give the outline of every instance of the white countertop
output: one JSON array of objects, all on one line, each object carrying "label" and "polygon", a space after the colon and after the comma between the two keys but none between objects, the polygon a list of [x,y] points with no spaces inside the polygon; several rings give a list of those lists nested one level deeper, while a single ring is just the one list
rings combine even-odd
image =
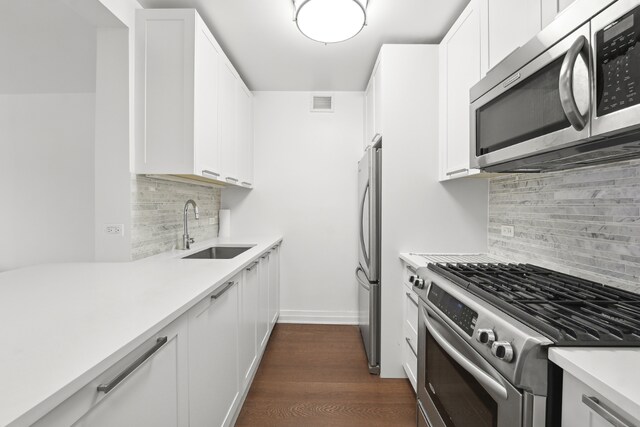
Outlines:
[{"label": "white countertop", "polygon": [[640,348],[549,348],[549,359],[566,371],[618,406],[636,419],[640,419],[640,386]]},{"label": "white countertop", "polygon": [[[117,263],[75,263],[42,265],[0,273],[0,318],[2,345],[0,352],[0,425],[32,423],[70,396],[104,370],[158,332],[240,271],[254,259],[281,241],[280,237],[252,239],[215,239],[195,245],[191,251],[175,251],[135,262]],[[230,260],[184,260],[179,258],[213,245],[238,246],[256,244],[253,248]]]}]

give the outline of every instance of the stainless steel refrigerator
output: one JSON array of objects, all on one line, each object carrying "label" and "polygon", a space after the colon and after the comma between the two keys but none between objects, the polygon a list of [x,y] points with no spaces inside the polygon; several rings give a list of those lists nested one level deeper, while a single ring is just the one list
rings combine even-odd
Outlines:
[{"label": "stainless steel refrigerator", "polygon": [[366,151],[364,157],[358,162],[359,232],[359,264],[355,271],[358,284],[359,326],[367,355],[370,374],[380,374],[380,325],[381,317],[380,313],[381,239],[381,163],[382,139],[378,136]]}]

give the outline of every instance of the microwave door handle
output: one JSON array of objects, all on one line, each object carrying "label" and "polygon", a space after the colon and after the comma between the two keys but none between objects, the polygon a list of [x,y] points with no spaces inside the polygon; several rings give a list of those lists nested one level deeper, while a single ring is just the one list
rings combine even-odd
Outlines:
[{"label": "microwave door handle", "polygon": [[580,131],[584,129],[587,124],[587,114],[583,115],[578,108],[573,91],[574,82],[573,81],[573,73],[577,59],[580,55],[585,55],[585,51],[588,46],[588,42],[584,36],[580,36],[570,47],[562,63],[559,78],[559,94],[562,108],[568,120],[575,130]]},{"label": "microwave door handle", "polygon": [[477,366],[470,361],[449,343],[430,323],[429,319],[437,320],[430,316],[425,308],[422,308],[425,319],[424,321],[429,332],[435,340],[448,355],[452,358],[466,371],[470,374],[483,386],[490,390],[496,395],[500,397],[505,401],[508,397],[508,393],[506,388]]}]

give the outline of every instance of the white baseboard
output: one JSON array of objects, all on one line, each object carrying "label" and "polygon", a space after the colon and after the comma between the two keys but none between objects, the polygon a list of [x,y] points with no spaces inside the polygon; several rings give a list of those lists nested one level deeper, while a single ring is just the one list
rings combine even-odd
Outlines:
[{"label": "white baseboard", "polygon": [[279,316],[278,323],[291,323],[314,324],[333,324],[354,325],[358,324],[358,311],[327,311],[305,310],[281,310]]}]

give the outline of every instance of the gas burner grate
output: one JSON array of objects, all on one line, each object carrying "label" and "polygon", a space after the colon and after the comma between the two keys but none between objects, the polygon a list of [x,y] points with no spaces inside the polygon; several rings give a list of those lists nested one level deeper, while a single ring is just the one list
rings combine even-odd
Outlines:
[{"label": "gas burner grate", "polygon": [[430,263],[429,269],[449,279],[524,323],[546,335],[558,345],[573,346],[581,345],[602,346],[640,346],[640,295],[529,264],[455,263]]}]

